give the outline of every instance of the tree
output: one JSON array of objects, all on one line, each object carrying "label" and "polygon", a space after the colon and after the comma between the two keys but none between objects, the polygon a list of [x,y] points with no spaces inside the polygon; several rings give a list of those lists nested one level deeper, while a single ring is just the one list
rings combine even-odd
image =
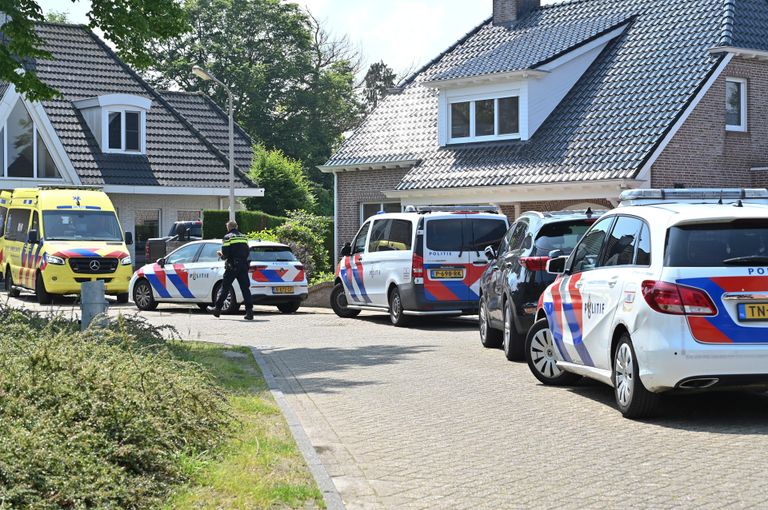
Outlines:
[{"label": "tree", "polygon": [[382,61],[370,66],[364,80],[364,95],[368,111],[375,109],[381,99],[395,86],[397,77],[396,73]]},{"label": "tree", "polygon": [[265,189],[265,198],[245,198],[246,207],[250,210],[260,210],[272,215],[285,216],[288,211],[301,209],[309,211],[313,211],[315,207],[315,199],[312,193],[312,187],[304,173],[300,162],[287,157],[280,150],[268,150],[262,145],[255,145],[253,162],[249,177]]},{"label": "tree", "polygon": [[295,4],[278,0],[186,0],[185,7],[188,23],[193,27],[191,31],[169,41],[154,44],[149,48],[155,62],[146,76],[155,86],[193,91],[203,90],[221,106],[226,107],[226,94],[221,88],[190,76],[192,65],[200,65],[213,73],[231,89],[235,98],[236,119],[252,138],[270,148],[278,149],[291,158],[301,161],[311,180],[329,185],[331,181],[314,167],[325,162],[342,141],[342,135],[358,123],[363,108],[356,93],[354,80],[359,60],[358,53],[346,39],[334,39],[325,32],[317,21]]},{"label": "tree", "polygon": [[[152,43],[177,35],[188,28],[181,4],[174,0],[92,0],[89,14],[89,28],[99,28],[116,47],[121,58],[139,68],[144,68],[151,62],[146,48]],[[54,98],[58,95],[57,91],[40,80],[35,73],[34,62],[39,59],[51,59],[52,55],[42,49],[44,43],[35,31],[35,23],[43,22],[45,18],[37,0],[0,0],[0,24],[1,39],[0,50],[0,82],[11,83],[30,100],[42,100]]]},{"label": "tree", "polygon": [[68,17],[69,13],[65,10],[59,11],[52,10],[45,14],[45,18],[46,22],[57,23],[69,23],[69,19]]}]

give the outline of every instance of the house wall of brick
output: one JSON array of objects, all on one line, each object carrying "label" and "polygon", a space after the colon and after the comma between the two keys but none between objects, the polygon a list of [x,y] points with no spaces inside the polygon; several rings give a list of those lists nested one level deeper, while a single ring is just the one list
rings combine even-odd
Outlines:
[{"label": "house wall of brick", "polygon": [[337,237],[336,251],[346,242],[351,242],[354,236],[360,228],[361,204],[392,201],[385,197],[384,192],[394,190],[408,170],[390,170],[381,170],[346,172],[337,173],[337,223],[336,227]]},{"label": "house wall of brick", "polygon": [[[765,120],[768,116],[768,63],[740,58],[734,58],[691,114],[652,167],[651,183],[653,187],[673,187],[678,184],[687,187],[743,187],[768,185],[768,172],[751,172],[752,167],[768,166],[768,124]],[[748,132],[726,132],[725,87],[726,78],[746,78],[747,84]]]}]

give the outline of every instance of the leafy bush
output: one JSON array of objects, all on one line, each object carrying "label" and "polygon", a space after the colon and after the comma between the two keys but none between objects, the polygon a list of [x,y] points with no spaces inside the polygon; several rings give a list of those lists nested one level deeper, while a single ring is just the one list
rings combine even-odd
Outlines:
[{"label": "leafy bush", "polygon": [[311,277],[309,283],[310,286],[318,285],[319,284],[329,282],[333,282],[335,279],[335,274],[332,272],[322,272],[318,273],[314,273]]},{"label": "leafy bush", "polygon": [[249,177],[265,189],[265,197],[244,199],[244,203],[249,210],[259,210],[274,215],[280,216],[284,215],[289,211],[299,209],[314,210],[316,201],[310,181],[304,173],[301,162],[289,158],[279,150],[268,150],[262,145],[255,145],[253,149],[253,161]]},{"label": "leafy bush", "polygon": [[158,505],[173,487],[186,479],[180,459],[216,448],[231,419],[226,402],[207,375],[194,364],[181,361],[174,356],[174,347],[167,344],[160,331],[133,319],[119,319],[105,329],[79,333],[76,324],[58,317],[53,318],[0,307],[0,399],[0,498],[3,507],[44,509],[65,508],[146,508]]},{"label": "leafy bush", "polygon": [[[273,216],[260,211],[236,211],[236,218],[240,231],[245,232],[259,231],[265,229],[271,229],[283,224],[287,220],[283,217]],[[226,226],[229,216],[228,210],[207,210],[203,212],[203,237],[206,239],[221,239],[226,233]]]}]

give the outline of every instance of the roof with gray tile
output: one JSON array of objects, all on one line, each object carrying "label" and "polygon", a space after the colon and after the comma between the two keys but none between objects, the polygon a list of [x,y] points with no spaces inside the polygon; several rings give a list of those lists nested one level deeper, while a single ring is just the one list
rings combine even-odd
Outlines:
[{"label": "roof with gray tile", "polygon": [[740,48],[768,51],[768,3],[764,0],[727,0],[728,7],[732,18],[731,25],[725,30],[730,29],[730,34],[724,34],[731,39],[726,41],[725,46],[734,46]]},{"label": "roof with gray tile", "polygon": [[[729,3],[735,4],[734,33],[764,34],[763,39],[768,39],[768,32],[759,27],[741,32],[738,20],[759,4],[761,13],[767,0],[574,0],[539,8],[509,27],[498,27],[486,21],[403,83],[402,92],[387,96],[327,164],[332,167],[402,160],[419,160],[397,187],[401,190],[586,181],[635,178],[722,59],[708,51],[721,43],[727,30]],[[518,68],[575,43],[631,19],[623,35],[611,41],[530,140],[458,145],[439,147],[437,130],[438,92],[423,84],[460,69],[471,68],[470,62],[498,62],[489,56],[503,52]],[[557,39],[559,26],[570,35],[533,56],[528,45],[517,46],[512,42],[534,32]]]},{"label": "roof with gray tile", "polygon": [[[111,185],[210,188],[227,188],[229,184],[229,161],[219,149],[218,139],[210,140],[195,125],[195,119],[189,119],[174,108],[171,104],[117,57],[111,49],[85,26],[46,23],[38,26],[36,30],[45,42],[44,49],[53,54],[54,60],[40,60],[36,62],[37,73],[43,81],[60,91],[62,98],[42,103],[46,112],[74,167],[83,183],[89,185]],[[74,101],[112,93],[132,94],[150,99],[152,103],[146,122],[146,155],[114,154],[103,153],[79,110],[72,105]],[[236,186],[242,188],[256,186],[238,170]]]}]

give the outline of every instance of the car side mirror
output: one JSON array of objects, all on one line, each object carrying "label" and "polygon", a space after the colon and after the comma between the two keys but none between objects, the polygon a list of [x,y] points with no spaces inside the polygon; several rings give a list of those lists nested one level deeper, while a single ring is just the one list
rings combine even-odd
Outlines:
[{"label": "car side mirror", "polygon": [[566,265],[568,258],[563,256],[549,260],[546,268],[548,273],[557,275],[561,275],[566,273]]},{"label": "car side mirror", "polygon": [[164,258],[160,258],[155,262],[160,266],[164,266],[166,263],[166,259]]},{"label": "car side mirror", "polygon": [[343,257],[350,256],[352,253],[352,248],[350,243],[346,243],[342,248],[340,254]]},{"label": "car side mirror", "polygon": [[39,235],[37,230],[33,229],[30,229],[28,233],[28,237],[27,242],[30,244],[37,244],[39,241]]},{"label": "car side mirror", "polygon": [[132,245],[134,241],[133,240],[133,236],[131,232],[125,232],[125,244],[128,246]]},{"label": "car side mirror", "polygon": [[491,246],[489,246],[485,248],[484,252],[486,257],[488,261],[492,261],[496,259],[497,257],[497,253],[495,249]]}]

